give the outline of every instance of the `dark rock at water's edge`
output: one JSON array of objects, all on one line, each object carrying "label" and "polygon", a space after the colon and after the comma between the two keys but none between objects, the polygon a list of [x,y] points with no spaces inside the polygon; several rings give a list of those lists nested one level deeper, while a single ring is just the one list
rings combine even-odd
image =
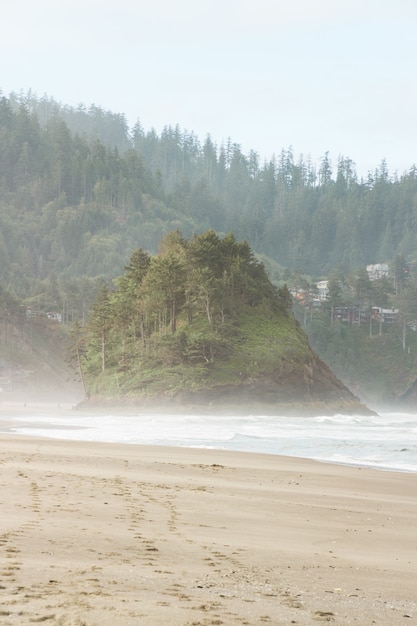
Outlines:
[{"label": "dark rock at water's edge", "polygon": [[186,414],[216,415],[239,416],[260,415],[281,417],[290,416],[310,417],[339,415],[375,415],[376,413],[358,401],[350,402],[346,400],[338,402],[321,401],[309,402],[282,402],[272,403],[251,401],[243,402],[236,397],[230,397],[228,401],[202,402],[202,397],[195,396],[181,402],[177,399],[145,398],[133,398],[119,397],[107,398],[93,397],[80,403],[75,407],[78,412],[107,412],[129,414]]},{"label": "dark rock at water's edge", "polygon": [[79,403],[75,408],[78,412],[106,412],[110,411],[114,414],[156,414],[211,415],[242,416],[258,415],[284,417],[297,416],[307,418],[321,416],[346,415],[375,415],[376,413],[360,403],[334,403],[323,401],[304,403],[300,402],[276,403],[248,402],[244,403],[231,401],[223,403],[183,403],[157,399],[121,398],[104,398],[94,397]]}]

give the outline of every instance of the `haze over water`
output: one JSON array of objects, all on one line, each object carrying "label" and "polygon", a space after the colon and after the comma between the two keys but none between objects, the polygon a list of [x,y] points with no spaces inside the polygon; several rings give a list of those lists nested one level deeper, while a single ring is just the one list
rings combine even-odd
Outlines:
[{"label": "haze over water", "polygon": [[8,414],[3,410],[3,419],[7,421],[7,431],[23,435],[95,442],[103,442],[208,448],[309,458],[329,462],[373,467],[398,471],[417,472],[417,415],[402,413],[385,413],[375,416],[360,416],[280,417],[256,415],[244,417],[189,415],[111,415],[103,415],[55,411],[50,412],[37,410],[32,413],[27,409],[25,415]]}]

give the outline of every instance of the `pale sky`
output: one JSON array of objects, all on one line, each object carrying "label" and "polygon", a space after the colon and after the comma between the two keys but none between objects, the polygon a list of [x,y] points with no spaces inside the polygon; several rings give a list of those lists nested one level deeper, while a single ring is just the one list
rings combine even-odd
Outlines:
[{"label": "pale sky", "polygon": [[262,161],[292,146],[295,156],[309,156],[318,164],[327,150],[335,170],[339,155],[353,159],[360,176],[372,171],[386,158],[390,173],[402,173],[417,161],[417,2],[413,0],[244,0],[62,0],[2,0],[0,27],[0,88],[4,95],[31,88],[39,98],[45,94],[66,105],[95,104],[117,113],[125,113],[131,127],[139,118],[146,132],[154,127],[159,134],[164,126],[179,124],[183,130],[194,131],[203,142],[208,132],[218,145],[229,137],[247,153],[252,149],[258,152]]}]

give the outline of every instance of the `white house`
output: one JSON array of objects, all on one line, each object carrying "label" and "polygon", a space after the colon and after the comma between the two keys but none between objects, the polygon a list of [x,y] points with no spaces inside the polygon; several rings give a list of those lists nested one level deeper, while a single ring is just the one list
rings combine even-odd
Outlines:
[{"label": "white house", "polygon": [[378,320],[383,323],[389,324],[393,324],[398,320],[399,309],[389,308],[376,307],[372,307],[372,314],[373,318]]},{"label": "white house", "polygon": [[329,295],[328,284],[328,280],[324,280],[316,283],[317,291],[318,289],[319,300],[321,301],[325,301],[327,300]]},{"label": "white house", "polygon": [[388,264],[374,264],[372,265],[367,265],[366,268],[369,278],[372,281],[378,280],[385,276],[388,277]]},{"label": "white house", "polygon": [[48,319],[56,321],[60,323],[62,323],[62,317],[61,313],[57,312],[47,312],[46,315]]}]

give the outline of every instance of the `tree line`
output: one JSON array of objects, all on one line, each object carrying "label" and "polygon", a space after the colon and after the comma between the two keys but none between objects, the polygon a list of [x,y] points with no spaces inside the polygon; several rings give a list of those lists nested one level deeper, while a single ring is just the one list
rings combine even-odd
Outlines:
[{"label": "tree line", "polygon": [[372,263],[386,261],[401,253],[409,262],[417,259],[417,169],[413,165],[406,173],[391,175],[384,161],[365,179],[358,179],[353,160],[339,155],[336,164],[326,153],[317,166],[304,156],[296,157],[291,148],[281,150],[279,154],[265,161],[254,151],[244,154],[239,144],[229,139],[217,146],[209,135],[202,141],[193,133],[167,125],[159,135],[154,129],[145,132],[139,121],[130,130],[124,116],[106,111],[95,105],[72,107],[60,104],[47,97],[39,98],[29,92],[0,98],[0,282],[13,293],[44,306],[61,308],[66,303],[69,316],[80,317],[87,301],[85,283],[89,283],[92,290],[102,281],[120,274],[132,251],[140,247],[154,254],[163,235],[178,229],[187,237],[211,229],[220,234],[233,232],[238,240],[246,239],[255,251],[277,264],[277,280],[284,280],[286,267],[319,278],[335,272],[349,272]]}]

